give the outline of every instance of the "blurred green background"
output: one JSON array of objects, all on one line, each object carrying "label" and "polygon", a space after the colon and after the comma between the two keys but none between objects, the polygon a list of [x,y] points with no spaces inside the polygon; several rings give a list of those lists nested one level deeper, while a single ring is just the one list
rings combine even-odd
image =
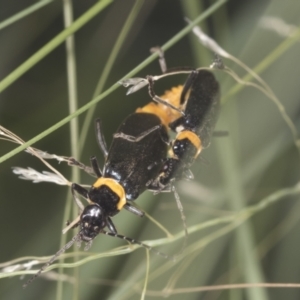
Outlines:
[{"label": "blurred green background", "polygon": [[[300,281],[299,244],[300,218],[299,191],[292,196],[284,197],[256,213],[248,222],[240,222],[238,211],[249,206],[258,204],[269,196],[296,185],[300,177],[300,159],[291,134],[278,109],[263,93],[249,87],[234,91],[237,83],[227,75],[218,72],[217,76],[222,87],[223,103],[217,129],[230,132],[227,138],[214,138],[209,148],[203,151],[202,158],[193,165],[194,181],[177,183],[178,189],[190,229],[214,219],[220,224],[190,233],[186,255],[174,265],[150,252],[150,270],[146,299],[163,298],[163,288],[169,287],[170,299],[300,299],[299,289],[286,288],[274,289],[257,288],[202,292],[196,289],[205,286],[240,283],[296,283]],[[147,1],[115,0],[75,33],[75,42],[78,108],[91,101],[97,83],[120,32],[135,5],[142,4],[115,60],[104,87],[104,91],[147,58],[151,47],[164,44],[186,26],[184,17],[195,18],[218,1],[183,0]],[[300,2],[295,0],[247,1],[230,0],[222,5],[199,25],[229,52],[253,68],[262,63],[261,77],[270,85],[299,131],[300,78],[299,39],[294,44],[288,30],[282,35],[262,27],[261,20],[267,16],[277,17],[290,26],[290,30],[299,30],[300,18]],[[22,152],[0,164],[0,232],[1,236],[0,259],[2,263],[26,256],[51,256],[60,248],[61,232],[64,222],[64,211],[69,191],[68,187],[47,183],[36,184],[18,179],[10,169],[15,166],[31,167],[39,171],[47,169],[42,163],[27,153]],[[19,276],[0,280],[0,299],[141,299],[147,261],[144,248],[129,254],[101,258],[82,265],[77,269],[64,269],[65,279],[62,290],[57,293],[57,281],[40,278],[24,291]],[[65,44],[61,44],[0,93],[0,124],[27,141],[69,115]],[[36,3],[35,1],[2,1],[0,5],[0,81],[8,75],[64,29],[62,1],[53,1],[25,17],[3,28],[4,21]],[[120,87],[96,105],[92,119],[100,116],[108,145],[120,122],[138,107],[150,101],[146,88],[130,96],[125,96],[126,90]],[[174,235],[184,229],[172,194],[153,195],[146,191],[136,202]],[[208,66],[214,56],[190,33],[166,51],[167,66]],[[140,219],[126,212],[122,212],[113,219],[120,233],[142,241],[163,238],[166,234],[146,218]],[[32,146],[59,155],[71,156],[70,127],[67,123]],[[102,166],[103,158],[97,146],[92,121],[79,159],[88,165],[90,155],[97,155]],[[86,254],[90,256],[111,250],[126,243],[106,236],[99,236]],[[185,76],[164,78],[154,86],[159,95],[170,87],[184,82]],[[90,0],[75,0],[73,4],[74,20],[98,2]],[[160,246],[156,248],[170,254],[179,252],[183,239],[174,243]],[[161,74],[156,60],[136,75]],[[71,167],[52,161],[53,165],[71,181]],[[14,144],[0,140],[0,156],[15,148]],[[225,64],[232,68],[241,76],[247,75],[245,71],[225,59]],[[92,185],[93,179],[82,172],[80,182]],[[236,224],[222,221],[226,216],[236,216]],[[81,129],[86,114],[82,113],[78,118]],[[78,285],[69,283],[77,275]]]}]

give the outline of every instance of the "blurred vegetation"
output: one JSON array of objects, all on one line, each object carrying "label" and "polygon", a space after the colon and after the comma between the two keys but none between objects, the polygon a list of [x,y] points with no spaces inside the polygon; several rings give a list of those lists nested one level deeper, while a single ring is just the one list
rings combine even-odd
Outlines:
[{"label": "blurred vegetation", "polygon": [[[164,289],[170,292],[169,299],[299,299],[299,288],[265,288],[233,289],[202,292],[196,288],[222,284],[247,283],[296,283],[300,281],[299,251],[300,211],[299,198],[300,158],[291,133],[277,107],[261,92],[253,88],[240,86],[226,74],[218,73],[224,101],[217,129],[230,132],[227,138],[214,138],[209,148],[204,151],[202,157],[192,168],[196,180],[178,183],[178,189],[184,208],[190,232],[187,248],[182,260],[172,263],[150,253],[148,260],[143,248],[124,255],[113,254],[114,248],[126,245],[123,241],[100,235],[89,250],[80,257],[75,246],[66,252],[72,256],[69,262],[79,262],[80,267],[63,268],[63,276],[57,285],[56,268],[45,274],[56,279],[51,281],[41,277],[24,291],[19,276],[7,277],[0,281],[0,299],[141,299],[145,282],[147,261],[150,266],[145,298],[162,298]],[[73,81],[78,97],[78,108],[82,107],[95,97],[95,89],[105,67],[108,76],[102,78],[100,89],[103,93],[147,58],[151,47],[165,44],[186,26],[185,15],[193,20],[219,1],[182,0],[148,1],[119,0],[111,1],[77,0],[72,2],[75,21],[92,8],[98,7],[97,14],[88,17],[85,24],[75,32],[75,56],[77,80]],[[266,16],[276,17],[291,27],[280,25],[281,29],[300,30],[299,1],[245,1],[232,0],[225,2],[199,25],[225,49],[253,69],[260,65],[259,73],[272,89],[299,131],[300,78],[299,39],[293,42],[288,30],[282,35],[275,31],[275,25],[269,29],[263,28],[261,21]],[[1,250],[0,262],[8,262],[17,258],[32,256],[42,257],[53,255],[74,233],[61,241],[61,232],[65,222],[74,218],[71,213],[66,217],[66,203],[71,203],[68,187],[46,183],[35,184],[18,179],[11,171],[12,166],[29,167],[41,171],[47,168],[36,159],[23,151],[1,163],[0,172],[0,214]],[[65,44],[60,43],[3,88],[0,95],[0,124],[27,141],[69,116],[68,74],[66,65],[67,56]],[[63,1],[2,1],[0,3],[0,88],[10,74],[57,36],[65,33]],[[125,97],[126,90],[120,86],[93,107],[94,111],[86,121],[86,111],[78,116],[79,135],[74,124],[75,150],[71,143],[69,122],[32,145],[47,152],[68,156],[78,153],[79,159],[88,165],[90,156],[96,154],[102,165],[103,161],[94,136],[93,119],[100,116],[108,145],[120,122],[138,107],[150,101],[147,88]],[[146,191],[137,201],[138,205],[175,235],[183,231],[182,222],[172,194],[153,195]],[[209,66],[213,57],[212,53],[199,44],[195,36],[191,32],[172,45],[166,53],[168,66]],[[144,241],[164,238],[166,234],[147,218],[140,219],[122,211],[113,219],[121,234]],[[68,179],[91,185],[93,179],[84,174],[71,173],[72,169],[66,165],[50,162]],[[154,85],[157,93],[184,82],[185,76],[164,78]],[[145,65],[135,76],[155,75],[161,73],[157,62],[153,57],[153,63]],[[180,239],[173,243],[163,243],[156,248],[168,253],[176,253],[184,240]],[[0,157],[17,147],[0,139]],[[242,77],[248,74],[231,61],[223,61]],[[79,137],[84,123],[89,124],[86,135]],[[109,69],[106,62],[112,53],[116,54]],[[91,260],[86,263],[80,263],[85,256]]]}]

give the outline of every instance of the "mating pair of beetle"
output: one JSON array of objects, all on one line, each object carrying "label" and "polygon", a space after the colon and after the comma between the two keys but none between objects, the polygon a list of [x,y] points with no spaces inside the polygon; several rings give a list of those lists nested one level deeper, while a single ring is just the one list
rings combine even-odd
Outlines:
[{"label": "mating pair of beetle", "polygon": [[[219,85],[212,73],[206,70],[191,70],[184,86],[175,87],[168,91],[162,97],[158,97],[153,91],[153,77],[147,76],[150,97],[154,100],[145,106],[138,109],[124,120],[114,135],[110,148],[107,150],[106,143],[102,133],[100,120],[96,119],[96,137],[105,159],[104,169],[100,170],[96,157],[92,156],[90,160],[93,172],[97,179],[88,191],[77,183],[72,183],[72,193],[78,205],[77,193],[85,198],[90,203],[85,207],[79,204],[81,215],[67,227],[80,226],[79,233],[54,256],[40,271],[27,282],[26,286],[31,282],[62,253],[72,246],[76,242],[86,241],[88,248],[96,236],[101,233],[121,238],[133,243],[139,244],[152,250],[149,246],[137,241],[118,234],[111,218],[123,209],[127,210],[136,215],[142,217],[145,213],[131,203],[146,189],[157,193],[164,191],[175,191],[174,182],[182,178],[192,178],[192,174],[189,169],[204,147],[208,147],[217,118],[220,102],[220,96]],[[169,129],[177,133],[176,138],[170,142],[168,133]],[[83,166],[74,159],[71,164]],[[162,253],[155,250],[158,254],[168,257]],[[105,230],[106,226],[109,231]]]},{"label": "mating pair of beetle", "polygon": [[[170,97],[165,100],[155,95],[153,91],[153,83],[148,76],[150,93],[155,101],[159,98],[159,103],[152,102],[136,111],[125,119],[118,129],[108,152],[101,130],[100,119],[96,120],[96,126],[97,140],[105,158],[103,172],[99,168],[96,157],[91,157],[91,165],[97,179],[89,191],[74,182],[72,189],[88,200],[90,204],[85,207],[80,217],[80,240],[90,243],[106,226],[113,235],[118,233],[111,219],[115,215],[123,208],[139,216],[144,216],[142,212],[131,203],[146,189],[157,193],[163,191],[172,191],[174,182],[179,179],[192,177],[189,167],[198,156],[202,149],[208,146],[216,120],[220,99],[219,86],[212,73],[206,70],[197,70],[191,72],[184,86],[175,88],[167,93],[163,98]],[[168,128],[176,132],[177,136],[173,141],[169,142]]]}]

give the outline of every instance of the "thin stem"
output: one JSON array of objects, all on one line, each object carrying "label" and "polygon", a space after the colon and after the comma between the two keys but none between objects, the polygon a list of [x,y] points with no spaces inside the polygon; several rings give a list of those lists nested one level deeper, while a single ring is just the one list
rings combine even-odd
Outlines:
[{"label": "thin stem", "polygon": [[20,12],[5,20],[0,23],[0,30],[1,30],[10,25],[17,22],[18,21],[34,12],[52,2],[54,1],[52,0],[42,0],[28,7]]}]

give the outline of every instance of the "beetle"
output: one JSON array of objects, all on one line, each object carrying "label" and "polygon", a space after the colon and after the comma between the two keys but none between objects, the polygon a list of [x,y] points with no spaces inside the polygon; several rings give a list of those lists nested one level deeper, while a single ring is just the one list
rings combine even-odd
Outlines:
[{"label": "beetle", "polygon": [[[101,131],[100,119],[96,120],[97,138],[100,148],[104,154],[105,160],[103,171],[100,170],[96,157],[91,157],[91,165],[94,172],[98,177],[95,182],[88,191],[77,183],[72,184],[73,195],[76,192],[88,200],[89,204],[84,209],[80,218],[80,223],[82,230],[81,239],[87,242],[92,240],[103,228],[107,227],[115,235],[117,231],[111,219],[115,215],[123,208],[141,217],[145,214],[130,203],[147,189],[158,176],[167,155],[168,145],[168,135],[166,127],[162,125],[160,119],[153,113],[135,112],[126,118],[120,126],[115,134],[111,145],[108,152],[105,141]],[[136,143],[132,143],[131,139],[135,139]]]},{"label": "beetle", "polygon": [[[182,116],[176,119],[171,121],[168,125],[171,130],[177,133],[176,138],[171,141],[169,156],[165,161],[159,176],[153,185],[155,190],[159,188],[166,190],[172,189],[172,182],[177,179],[186,178],[190,178],[190,168],[201,152],[202,149],[209,146],[216,122],[218,117],[220,105],[220,90],[219,85],[211,71],[203,70],[193,70],[188,77],[186,82],[181,91],[180,96],[180,102],[179,106],[182,111]],[[150,87],[152,84],[151,79],[149,79]]]},{"label": "beetle", "polygon": [[[123,208],[138,216],[142,217],[144,213],[133,205],[131,202],[138,198],[141,193],[147,189],[158,176],[167,154],[168,148],[168,136],[167,129],[161,122],[160,118],[156,115],[152,113],[142,112],[135,112],[127,117],[119,127],[113,139],[109,150],[107,150],[106,144],[101,128],[101,123],[99,119],[96,120],[96,137],[101,150],[105,158],[103,170],[101,170],[95,156],[90,157],[91,169],[72,158],[70,160],[70,164],[77,166],[85,170],[89,173],[94,173],[97,178],[89,190],[76,183],[72,184],[71,189],[74,199],[81,211],[80,215],[72,222],[67,227],[63,232],[66,232],[69,228],[80,227],[79,232],[61,249],[33,276],[22,286],[25,288],[42,273],[46,268],[54,262],[56,258],[67,250],[75,243],[86,242],[85,250],[89,249],[95,237],[100,233],[126,240],[131,243],[140,245],[167,259],[174,260],[174,257],[168,255],[154,249],[148,245],[134,239],[118,234],[111,218],[120,212]],[[82,196],[90,203],[84,207],[77,197],[76,193]],[[136,143],[131,143],[133,138]],[[104,230],[107,226],[108,231]]]}]

